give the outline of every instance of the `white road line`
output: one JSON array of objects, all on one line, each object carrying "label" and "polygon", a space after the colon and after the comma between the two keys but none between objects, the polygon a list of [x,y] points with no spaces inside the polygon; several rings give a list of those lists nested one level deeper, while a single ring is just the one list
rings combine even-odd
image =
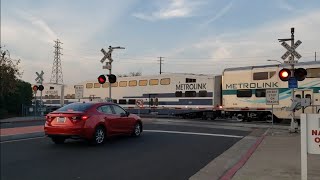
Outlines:
[{"label": "white road line", "polygon": [[16,142],[29,140],[38,139],[46,137],[47,136],[43,136],[39,137],[27,138],[12,140],[2,141],[0,142],[1,144],[4,143]]},{"label": "white road line", "polygon": [[172,131],[156,130],[144,130],[142,131],[148,132],[163,133],[181,134],[194,135],[209,136],[227,137],[234,138],[243,138],[244,136],[231,135],[223,134],[219,134],[203,133],[190,132],[178,131]]}]

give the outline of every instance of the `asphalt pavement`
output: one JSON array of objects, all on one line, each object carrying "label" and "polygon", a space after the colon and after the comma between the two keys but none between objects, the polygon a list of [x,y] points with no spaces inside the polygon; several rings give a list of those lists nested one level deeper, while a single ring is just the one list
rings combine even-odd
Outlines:
[{"label": "asphalt pavement", "polygon": [[49,138],[39,138],[17,141],[1,142],[1,180],[17,179],[22,180],[49,179],[93,179],[97,180],[102,179],[162,179],[171,180],[188,179],[211,161],[228,149],[234,144],[240,140],[242,136],[248,135],[251,131],[213,128],[155,124],[146,124],[145,125],[146,130],[140,138],[125,137],[127,136],[109,139],[106,143],[101,146],[89,146],[86,142],[79,140],[71,140],[62,145],[54,145]]}]

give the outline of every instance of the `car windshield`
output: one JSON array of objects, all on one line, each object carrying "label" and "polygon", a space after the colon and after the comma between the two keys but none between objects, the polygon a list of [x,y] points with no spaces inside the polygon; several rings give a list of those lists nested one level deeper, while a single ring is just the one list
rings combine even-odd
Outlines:
[{"label": "car windshield", "polygon": [[61,112],[66,111],[81,111],[83,112],[90,108],[92,105],[93,104],[85,103],[71,103],[73,104],[69,104],[58,109],[55,111],[61,111],[59,112],[63,111]]}]

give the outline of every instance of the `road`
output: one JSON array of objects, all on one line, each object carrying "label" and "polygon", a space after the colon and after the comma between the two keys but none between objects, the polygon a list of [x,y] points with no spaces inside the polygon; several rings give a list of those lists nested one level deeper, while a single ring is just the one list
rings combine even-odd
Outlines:
[{"label": "road", "polygon": [[161,124],[145,123],[145,131],[140,138],[125,137],[111,138],[104,144],[100,146],[90,146],[82,140],[71,140],[62,145],[56,145],[52,143],[50,139],[41,137],[33,139],[3,142],[1,144],[1,180],[31,180],[40,179],[53,180],[62,179],[67,180],[72,179],[105,180],[122,179],[120,180],[131,179],[151,180],[149,179],[183,180],[187,179],[193,175],[215,158],[221,154],[242,138],[250,133],[250,131],[215,128],[205,126],[191,126],[183,123],[179,124]]}]

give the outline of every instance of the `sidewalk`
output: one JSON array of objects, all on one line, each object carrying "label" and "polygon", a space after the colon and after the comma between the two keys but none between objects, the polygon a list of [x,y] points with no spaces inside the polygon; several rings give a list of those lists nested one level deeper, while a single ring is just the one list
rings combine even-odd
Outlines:
[{"label": "sidewalk", "polygon": [[45,116],[29,116],[25,117],[15,117],[3,119],[0,119],[0,123],[9,123],[24,122],[40,121],[45,121]]},{"label": "sidewalk", "polygon": [[[249,159],[243,167],[234,175],[233,180],[268,180],[272,179],[277,180],[301,180],[300,159],[300,134],[291,134],[287,131],[281,130],[275,130],[273,136],[270,131],[263,141]],[[320,155],[308,155],[308,180],[320,180]]]}]

